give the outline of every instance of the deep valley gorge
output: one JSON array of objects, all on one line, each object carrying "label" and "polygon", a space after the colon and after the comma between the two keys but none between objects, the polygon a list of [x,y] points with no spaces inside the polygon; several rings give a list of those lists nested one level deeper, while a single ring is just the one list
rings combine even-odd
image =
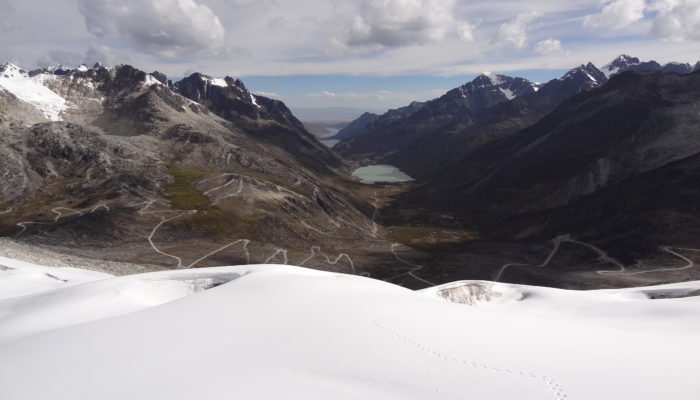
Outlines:
[{"label": "deep valley gorge", "polygon": [[[601,70],[589,62],[543,85],[498,74],[484,74],[438,98],[377,115],[368,113],[346,125],[324,146],[282,102],[251,93],[240,80],[215,78],[199,73],[174,82],[159,72],[149,74],[126,65],[110,68],[98,65],[59,72],[46,69],[27,71],[9,63],[0,67],[0,127],[0,166],[4,175],[0,191],[0,233],[5,241],[41,247],[57,253],[141,265],[148,270],[177,269],[256,263],[278,263],[363,275],[417,289],[467,278],[571,288],[625,287],[697,279],[700,253],[698,208],[685,198],[698,195],[696,130],[700,100],[700,75],[690,65],[685,72],[638,68],[640,60],[623,55]],[[363,183],[351,173],[370,164],[396,165],[414,181]],[[53,92],[53,99],[39,101],[26,94],[36,89]],[[653,187],[654,198],[643,195]]]}]

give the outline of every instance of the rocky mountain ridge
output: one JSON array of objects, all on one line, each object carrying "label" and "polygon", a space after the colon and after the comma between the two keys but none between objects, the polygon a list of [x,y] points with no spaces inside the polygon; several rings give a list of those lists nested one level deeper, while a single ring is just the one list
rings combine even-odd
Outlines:
[{"label": "rocky mountain ridge", "polygon": [[333,148],[345,157],[360,162],[374,162],[395,165],[416,179],[432,179],[448,171],[467,154],[474,149],[493,140],[498,140],[534,123],[568,98],[583,91],[588,91],[601,87],[608,81],[608,77],[629,69],[657,70],[664,72],[675,72],[676,66],[685,64],[669,63],[662,67],[655,62],[641,63],[638,59],[627,56],[620,56],[600,70],[592,63],[583,64],[544,84],[535,84],[524,79],[486,73],[436,99],[429,101],[418,107],[412,107],[412,113],[391,111],[368,122],[351,136],[347,135]]},{"label": "rocky mountain ridge", "polygon": [[240,80],[196,73],[176,83],[157,71],[149,74],[129,66],[81,68],[56,75],[48,69],[30,72],[4,65],[0,74],[0,165],[6,179],[0,185],[0,235],[64,253],[143,265],[152,269],[263,262],[287,263],[366,275],[412,287],[470,277],[583,288],[647,284],[681,280],[695,275],[694,264],[677,266],[680,259],[692,261],[699,217],[693,199],[697,194],[697,147],[693,127],[697,125],[698,75],[632,70],[608,76],[589,62],[545,84],[487,73],[437,99],[392,110],[378,117],[367,113],[355,126],[359,134],[338,145],[353,163],[382,161],[397,165],[417,179],[413,183],[364,186],[349,176],[350,164],[317,142],[282,102],[252,94]]},{"label": "rocky mountain ridge", "polygon": [[373,205],[348,189],[355,185],[341,159],[311,136],[283,103],[250,93],[239,79],[218,80],[198,73],[173,84],[161,73],[149,74],[127,65],[110,68],[103,67],[28,71],[6,63],[0,70],[0,168],[7,178],[0,185],[0,234],[24,241],[101,258],[177,267],[269,261],[306,260],[306,264],[333,269],[349,270],[355,266],[349,256],[329,263],[321,254],[338,254],[360,245],[365,241],[377,242],[378,228],[371,219]]},{"label": "rocky mountain ridge", "polygon": [[368,124],[356,136],[343,140],[333,148],[347,158],[395,165],[416,179],[430,179],[443,173],[470,151],[488,142],[508,135],[535,122],[563,101],[576,93],[598,87],[606,82],[607,78],[592,63],[573,68],[561,78],[553,80],[545,84],[536,84],[521,78],[514,78],[501,75],[480,75],[472,81],[448,92],[441,97],[416,106],[412,104],[408,113],[404,108],[390,111]]},{"label": "rocky mountain ridge", "polygon": [[696,63],[694,66],[688,63],[670,62],[666,64],[662,65],[655,61],[642,61],[638,58],[622,54],[609,63],[604,66],[601,70],[608,78],[626,71],[631,70],[656,71],[660,71],[664,73],[668,73],[687,74],[700,69],[700,62]]}]

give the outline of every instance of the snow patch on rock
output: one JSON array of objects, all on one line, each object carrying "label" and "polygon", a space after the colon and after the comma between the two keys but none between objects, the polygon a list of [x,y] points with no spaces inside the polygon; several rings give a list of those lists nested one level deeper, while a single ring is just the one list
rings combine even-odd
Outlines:
[{"label": "snow patch on rock", "polygon": [[212,77],[207,75],[202,75],[201,78],[203,81],[209,83],[210,85],[222,87],[228,87],[228,84],[225,79],[217,78]]},{"label": "snow patch on rock", "polygon": [[487,77],[491,82],[492,85],[499,85],[504,82],[503,81],[498,75],[492,72],[486,71],[487,72],[483,72],[483,75]]},{"label": "snow patch on rock", "polygon": [[150,74],[147,74],[144,80],[144,87],[149,87],[154,85],[158,85],[162,84],[160,81]]},{"label": "snow patch on rock", "polygon": [[261,106],[257,103],[255,94],[249,93],[250,95],[250,99],[253,104],[254,105],[259,108],[261,108]]},{"label": "snow patch on rock", "polygon": [[499,88],[501,92],[505,95],[508,100],[511,100],[515,98],[516,97],[512,90],[505,88]]}]

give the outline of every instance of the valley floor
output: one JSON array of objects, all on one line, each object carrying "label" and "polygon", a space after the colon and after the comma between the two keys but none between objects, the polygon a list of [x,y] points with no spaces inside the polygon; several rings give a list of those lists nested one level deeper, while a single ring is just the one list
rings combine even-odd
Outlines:
[{"label": "valley floor", "polygon": [[2,257],[0,265],[0,397],[14,400],[95,398],[106,399],[275,399],[513,399],[696,399],[700,391],[695,365],[700,355],[697,339],[700,329],[700,281],[630,289],[578,291],[479,281],[462,281],[415,291],[368,278],[283,265],[252,265],[157,272],[116,277],[100,272],[56,266],[48,267]]}]

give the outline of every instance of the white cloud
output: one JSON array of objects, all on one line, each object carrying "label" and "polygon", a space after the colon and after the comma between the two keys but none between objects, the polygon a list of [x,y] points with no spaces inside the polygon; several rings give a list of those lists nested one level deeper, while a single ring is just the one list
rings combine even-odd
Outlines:
[{"label": "white cloud", "polygon": [[311,97],[316,97],[333,98],[338,96],[338,94],[334,92],[328,91],[323,91],[314,93],[307,94]]},{"label": "white cloud", "polygon": [[652,34],[661,38],[679,41],[690,40],[700,40],[700,2],[696,0],[664,0],[655,2],[650,8],[659,12],[652,25]]},{"label": "white cloud", "polygon": [[437,89],[424,92],[401,92],[385,90],[380,90],[369,92],[342,92],[340,93],[328,91],[323,91],[309,94],[306,96],[317,98],[335,99],[340,101],[347,100],[375,100],[383,102],[391,101],[401,103],[401,101],[405,102],[416,101],[425,101],[442,95],[447,91],[442,89]]},{"label": "white cloud", "polygon": [[56,49],[50,50],[36,61],[37,67],[44,67],[52,65],[61,64],[70,67],[75,67],[82,63],[91,66],[98,62],[106,66],[112,66],[121,63],[126,63],[130,61],[126,55],[117,55],[108,46],[100,45],[90,46],[84,53],[61,49]]},{"label": "white cloud", "polygon": [[537,54],[543,55],[558,54],[564,52],[560,41],[552,38],[539,41],[535,46],[534,51]]},{"label": "white cloud", "polygon": [[221,50],[225,39],[225,30],[219,19],[209,7],[192,0],[79,0],[79,9],[85,18],[88,31],[99,37],[120,37],[126,39],[141,50],[154,55],[171,58],[205,54],[214,54]]},{"label": "white cloud", "polygon": [[[373,46],[396,47],[433,42],[443,40],[450,32],[455,30],[455,22],[453,18],[454,0],[361,0],[357,7],[357,14],[353,19],[345,43],[351,46]],[[460,32],[466,27],[461,26]]]},{"label": "white cloud", "polygon": [[224,2],[231,6],[241,7],[254,6],[261,6],[278,5],[277,0],[224,0]]},{"label": "white cloud", "polygon": [[262,96],[264,97],[276,99],[282,98],[286,97],[282,94],[280,94],[275,92],[257,91],[252,92],[256,95]]},{"label": "white cloud", "polygon": [[15,21],[12,19],[16,11],[14,7],[9,3],[5,0],[0,0],[0,32],[9,31],[15,27]]},{"label": "white cloud", "polygon": [[267,22],[267,27],[271,29],[280,29],[284,28],[287,23],[286,19],[283,17],[275,17]]},{"label": "white cloud", "polygon": [[466,22],[461,22],[457,24],[457,33],[460,38],[461,39],[467,42],[471,42],[475,41],[475,33],[476,25],[471,24]]},{"label": "white cloud", "polygon": [[82,63],[83,57],[80,53],[72,51],[59,49],[48,50],[47,54],[43,56],[37,60],[37,65],[42,67],[59,64],[65,65],[71,67],[77,66]]},{"label": "white cloud", "polygon": [[97,46],[92,46],[86,50],[85,55],[83,60],[86,64],[90,66],[96,63],[100,63],[106,66],[112,66],[120,63],[124,63],[128,62],[128,59],[125,59],[123,55],[118,55],[113,52],[112,49],[107,46],[101,45],[95,45]]},{"label": "white cloud", "polygon": [[539,15],[537,12],[527,12],[519,14],[513,19],[501,25],[495,39],[496,42],[500,44],[510,45],[519,49],[523,48],[527,42],[527,25]]},{"label": "white cloud", "polygon": [[619,29],[627,26],[644,18],[644,12],[646,7],[645,0],[604,0],[601,4],[602,8],[600,12],[601,13],[586,15],[582,24],[587,27],[595,28],[599,27],[611,29]]}]

